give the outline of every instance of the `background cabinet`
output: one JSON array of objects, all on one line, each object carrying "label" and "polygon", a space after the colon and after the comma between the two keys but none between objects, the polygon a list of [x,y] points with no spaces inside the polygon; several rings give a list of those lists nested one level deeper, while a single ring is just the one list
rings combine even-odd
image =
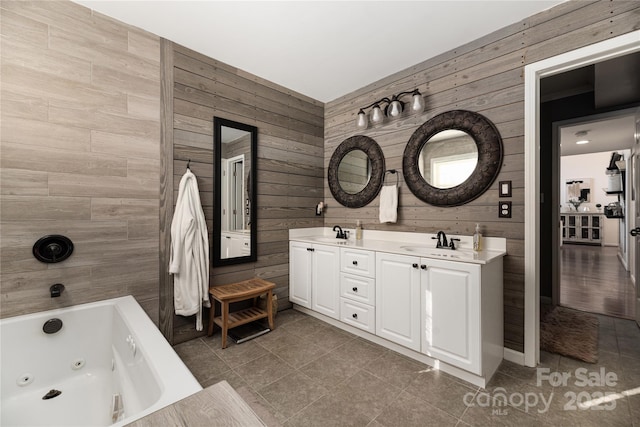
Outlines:
[{"label": "background cabinet", "polygon": [[578,212],[576,213],[561,213],[560,217],[562,225],[562,234],[563,242],[568,243],[576,243],[593,244],[602,245],[602,214],[593,214],[585,212],[582,213]]},{"label": "background cabinet", "polygon": [[243,233],[224,231],[221,234],[221,258],[231,258],[250,255],[250,236]]},{"label": "background cabinet", "polygon": [[339,318],[340,292],[339,285],[340,281],[339,270],[339,247],[303,243],[291,241],[290,246],[290,276],[289,297],[290,301],[328,316],[337,319]]},{"label": "background cabinet", "polygon": [[419,258],[408,256],[376,252],[376,335],[402,345],[416,351],[420,351],[421,346],[420,335],[420,277]]}]

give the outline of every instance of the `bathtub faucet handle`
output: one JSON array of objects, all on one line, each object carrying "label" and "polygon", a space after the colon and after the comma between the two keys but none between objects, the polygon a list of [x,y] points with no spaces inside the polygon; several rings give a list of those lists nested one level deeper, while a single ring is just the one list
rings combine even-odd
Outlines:
[{"label": "bathtub faucet handle", "polygon": [[58,283],[53,285],[49,288],[50,292],[51,298],[58,297],[60,297],[62,293],[65,289],[65,285]]}]

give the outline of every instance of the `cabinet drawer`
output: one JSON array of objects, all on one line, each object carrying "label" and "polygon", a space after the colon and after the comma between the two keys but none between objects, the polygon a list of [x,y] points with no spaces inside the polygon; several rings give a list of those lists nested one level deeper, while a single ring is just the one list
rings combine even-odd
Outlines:
[{"label": "cabinet drawer", "polygon": [[375,333],[375,308],[371,306],[350,300],[345,298],[341,298],[340,317],[341,321],[357,328],[362,329],[371,333]]},{"label": "cabinet drawer", "polygon": [[341,248],[341,272],[363,275],[369,277],[375,277],[375,252],[348,248]]},{"label": "cabinet drawer", "polygon": [[340,278],[341,296],[353,300],[366,304],[373,305],[375,304],[375,279],[346,273],[341,273]]}]

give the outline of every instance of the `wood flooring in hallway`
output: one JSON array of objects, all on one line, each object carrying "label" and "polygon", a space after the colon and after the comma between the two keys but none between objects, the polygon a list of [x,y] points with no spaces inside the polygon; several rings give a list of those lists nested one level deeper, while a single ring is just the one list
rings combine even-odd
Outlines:
[{"label": "wood flooring in hallway", "polygon": [[633,319],[635,315],[635,290],[628,271],[626,271],[617,256],[618,247],[565,244],[561,248],[561,272],[560,305],[578,310],[628,319]]}]

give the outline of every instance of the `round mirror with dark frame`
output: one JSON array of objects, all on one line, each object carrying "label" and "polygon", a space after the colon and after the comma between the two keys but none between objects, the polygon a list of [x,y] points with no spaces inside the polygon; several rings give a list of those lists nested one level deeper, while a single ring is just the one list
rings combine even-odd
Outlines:
[{"label": "round mirror with dark frame", "polygon": [[358,208],[363,207],[370,203],[378,194],[382,185],[385,167],[384,156],[380,147],[373,139],[362,135],[357,135],[346,139],[335,149],[330,161],[328,171],[328,184],[333,197],[342,205],[351,208]]},{"label": "round mirror with dark frame", "polygon": [[434,206],[458,206],[469,202],[477,198],[489,188],[497,176],[503,160],[503,148],[501,136],[494,124],[481,114],[464,110],[454,110],[437,115],[423,124],[414,132],[406,146],[403,159],[403,174],[408,187],[417,198]]}]

